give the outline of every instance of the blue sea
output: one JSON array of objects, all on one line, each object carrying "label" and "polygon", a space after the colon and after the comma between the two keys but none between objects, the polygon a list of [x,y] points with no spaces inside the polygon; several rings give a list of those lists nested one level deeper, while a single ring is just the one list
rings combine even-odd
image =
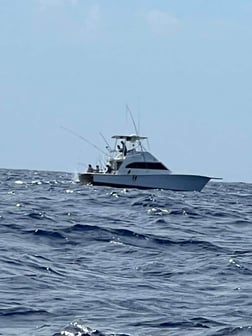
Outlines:
[{"label": "blue sea", "polygon": [[84,186],[77,183],[74,174],[56,172],[0,169],[0,335],[73,336],[91,335],[95,336],[202,335],[207,336],[252,335],[252,184],[238,183],[211,182],[200,192],[176,192],[157,190],[118,189],[101,187]]}]

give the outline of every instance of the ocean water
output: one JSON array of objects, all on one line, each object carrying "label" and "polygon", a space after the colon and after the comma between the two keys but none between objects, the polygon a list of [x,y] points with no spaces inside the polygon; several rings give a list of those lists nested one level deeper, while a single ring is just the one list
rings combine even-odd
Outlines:
[{"label": "ocean water", "polygon": [[101,336],[194,335],[252,335],[252,185],[241,183],[210,183],[200,192],[182,193],[158,190],[145,191],[83,186],[75,182],[72,174],[64,173],[1,169],[0,178],[0,335],[72,336],[95,335]]}]

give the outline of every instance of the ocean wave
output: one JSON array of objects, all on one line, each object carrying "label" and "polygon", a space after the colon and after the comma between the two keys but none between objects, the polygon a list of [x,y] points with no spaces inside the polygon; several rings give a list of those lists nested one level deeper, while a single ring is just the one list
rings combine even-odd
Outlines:
[{"label": "ocean wave", "polygon": [[131,336],[123,333],[114,334],[116,333],[111,334],[109,333],[105,333],[95,329],[93,329],[87,326],[80,322],[73,322],[65,328],[59,333],[54,334],[53,336]]},{"label": "ocean wave", "polygon": [[243,326],[239,327],[226,327],[221,329],[216,332],[209,334],[209,336],[248,336],[252,335],[252,327],[250,326]]},{"label": "ocean wave", "polygon": [[48,336],[57,335],[78,336],[82,335],[117,336],[129,335],[148,336],[184,335],[201,336],[251,335],[249,324],[251,313],[250,299],[252,266],[251,261],[252,252],[251,241],[252,232],[251,185],[241,184],[209,183],[202,193],[178,193],[161,190],[144,191],[85,186],[73,182],[71,174],[59,172],[40,172],[3,170],[0,176],[0,265],[1,269],[0,286],[1,293],[0,332],[3,336],[29,335]]}]

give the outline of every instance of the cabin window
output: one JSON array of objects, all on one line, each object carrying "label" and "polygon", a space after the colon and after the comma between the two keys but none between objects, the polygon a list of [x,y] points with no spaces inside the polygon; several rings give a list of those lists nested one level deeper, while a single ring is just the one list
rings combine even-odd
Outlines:
[{"label": "cabin window", "polygon": [[169,170],[160,162],[135,162],[127,165],[126,168],[144,169],[148,169],[163,170]]}]

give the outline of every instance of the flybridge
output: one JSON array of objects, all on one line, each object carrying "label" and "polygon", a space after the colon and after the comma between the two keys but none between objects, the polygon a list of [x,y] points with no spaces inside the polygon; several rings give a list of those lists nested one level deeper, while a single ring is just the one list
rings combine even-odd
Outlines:
[{"label": "flybridge", "polygon": [[117,139],[125,140],[131,142],[135,142],[140,140],[144,140],[148,138],[144,136],[139,136],[135,134],[131,134],[133,135],[116,135],[112,136],[112,139],[116,139],[119,140]]}]

